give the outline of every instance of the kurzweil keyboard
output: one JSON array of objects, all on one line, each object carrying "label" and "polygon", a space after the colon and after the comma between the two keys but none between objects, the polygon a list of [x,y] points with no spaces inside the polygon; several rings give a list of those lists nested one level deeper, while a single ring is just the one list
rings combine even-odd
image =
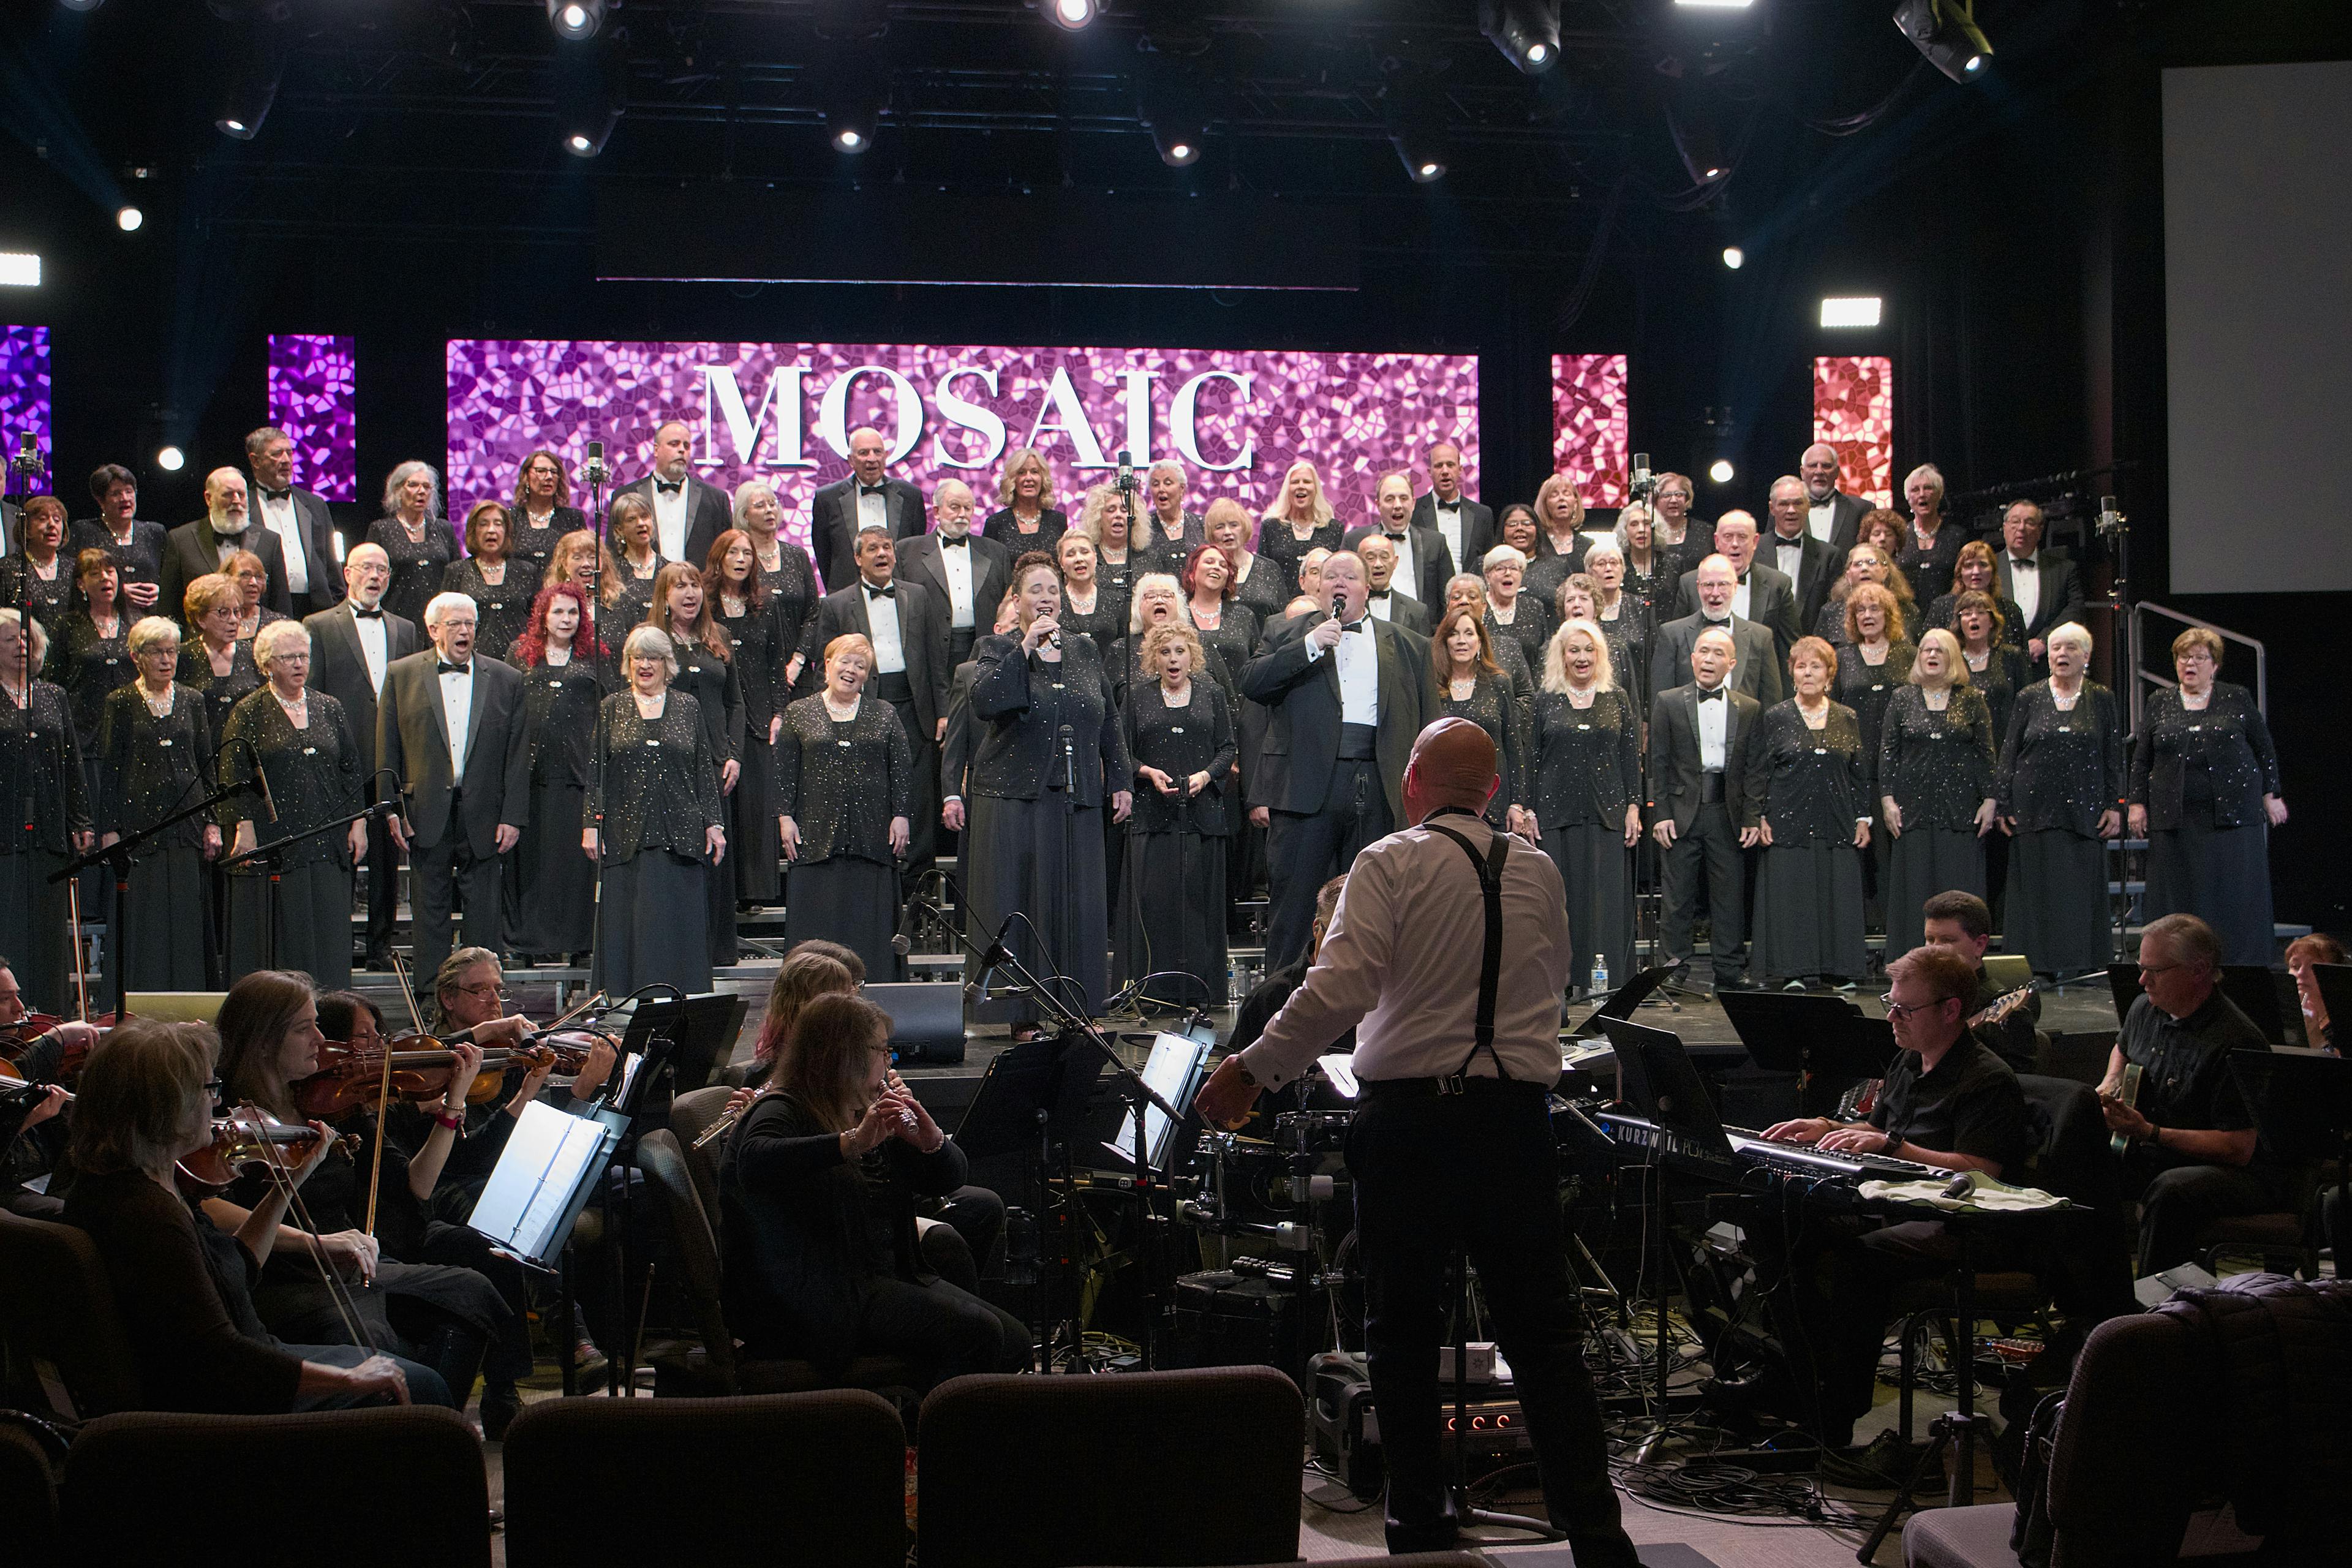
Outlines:
[{"label": "kurzweil keyboard", "polygon": [[1949,1176],[1952,1173],[1926,1164],[1877,1154],[1822,1151],[1797,1144],[1769,1142],[1751,1130],[1724,1127],[1730,1160],[1727,1163],[1722,1150],[1706,1148],[1701,1142],[1658,1127],[1648,1120],[1626,1111],[1601,1111],[1598,1119],[1619,1145],[1657,1151],[1670,1159],[1712,1170],[1762,1168],[1792,1176],[1852,1183],[1874,1180],[1901,1181]]}]

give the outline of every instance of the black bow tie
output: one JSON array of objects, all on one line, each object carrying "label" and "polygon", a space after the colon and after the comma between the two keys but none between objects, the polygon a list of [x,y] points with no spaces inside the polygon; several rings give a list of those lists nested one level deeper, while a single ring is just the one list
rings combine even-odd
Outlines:
[{"label": "black bow tie", "polygon": [[1366,630],[1367,621],[1364,617],[1354,622],[1342,624],[1342,633],[1362,632]]},{"label": "black bow tie", "polygon": [[466,676],[470,677],[470,663],[452,663],[445,661],[436,661],[436,674]]},{"label": "black bow tie", "polygon": [[969,542],[969,534],[955,536],[940,535],[940,544],[942,549],[965,547]]},{"label": "black bow tie", "polygon": [[240,541],[246,536],[247,531],[245,527],[232,531],[214,531],[215,542],[226,544]]},{"label": "black bow tie", "polygon": [[1701,689],[1697,694],[1697,699],[1700,702],[1721,700],[1725,695],[1725,688],[1718,687],[1712,689]]},{"label": "black bow tie", "polygon": [[2008,559],[2012,571],[2032,571],[2038,569],[2038,560],[2032,558],[2020,558],[2012,556]]},{"label": "black bow tie", "polygon": [[857,485],[857,493],[860,500],[868,495],[887,496],[887,483],[868,485],[861,481]]},{"label": "black bow tie", "polygon": [[1707,618],[1703,616],[1703,625],[1707,627],[1715,627],[1728,628],[1733,625],[1732,617],[1727,616],[1721,619]]},{"label": "black bow tie", "polygon": [[654,488],[656,493],[670,494],[677,494],[682,492],[685,480],[673,480],[656,479]]},{"label": "black bow tie", "polygon": [[293,492],[289,487],[285,489],[274,489],[263,488],[260,492],[262,499],[268,501],[276,501],[289,500]]},{"label": "black bow tie", "polygon": [[895,584],[877,587],[868,583],[861,584],[868,599],[882,598],[895,599]]},{"label": "black bow tie", "polygon": [[1402,532],[1390,532],[1383,535],[1388,541],[1401,548],[1405,544],[1408,535]]},{"label": "black bow tie", "polygon": [[355,617],[380,620],[384,617],[385,613],[380,606],[373,608],[367,608],[353,605],[352,612]]},{"label": "black bow tie", "polygon": [[1368,606],[1372,604],[1387,605],[1391,598],[1391,594],[1387,590],[1368,595]]}]

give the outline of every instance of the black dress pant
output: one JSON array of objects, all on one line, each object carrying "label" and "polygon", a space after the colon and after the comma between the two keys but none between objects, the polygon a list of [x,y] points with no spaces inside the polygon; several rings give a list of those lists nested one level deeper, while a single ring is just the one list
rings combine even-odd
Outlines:
[{"label": "black dress pant", "polygon": [[1027,1326],[1009,1313],[940,1278],[920,1283],[878,1275],[860,1283],[858,1289],[859,1321],[856,1345],[860,1353],[896,1354],[915,1362],[928,1372],[930,1385],[966,1373],[1020,1372],[1031,1365],[1032,1347]]},{"label": "black dress pant", "polygon": [[2220,1219],[2278,1210],[2284,1202],[2274,1183],[2264,1174],[2241,1167],[2211,1163],[2184,1163],[2163,1170],[2148,1179],[2140,1195],[2140,1219],[2135,1278],[2144,1277],[2197,1258],[2197,1237],[2208,1226]]},{"label": "black dress pant", "polygon": [[1744,871],[1738,828],[1720,801],[1700,805],[1688,831],[1679,835],[1664,854],[1662,872],[1664,901],[1661,938],[1667,962],[1685,964],[1691,958],[1693,931],[1703,879],[1712,931],[1710,943],[1714,976],[1718,983],[1738,981],[1742,973],[1745,929],[1743,903]]},{"label": "black dress pant", "polygon": [[1549,1516],[1568,1535],[1578,1568],[1638,1568],[1608,1470],[1601,1412],[1580,1352],[1577,1294],[1567,1267],[1557,1159],[1542,1085],[1477,1079],[1465,1094],[1420,1096],[1368,1086],[1347,1138],[1347,1163],[1354,1177],[1357,1232],[1365,1278],[1369,1368],[1388,1473],[1387,1543],[1391,1552],[1441,1551],[1452,1546],[1458,1528],[1441,1454],[1438,1355],[1446,1309],[1448,1264],[1457,1245],[1475,1268],[1528,1423]]},{"label": "black dress pant", "polygon": [[378,961],[392,949],[394,933],[398,896],[399,850],[383,818],[371,817],[368,823],[366,952],[371,963]]},{"label": "black dress pant", "polygon": [[936,854],[940,812],[940,753],[933,731],[921,724],[911,698],[891,699],[891,704],[909,741],[913,770],[909,847],[901,868],[902,892],[913,889],[919,876],[929,869]]},{"label": "black dress pant", "polygon": [[1342,759],[1333,763],[1323,809],[1311,815],[1273,809],[1268,831],[1267,856],[1270,886],[1265,942],[1267,969],[1286,967],[1305,956],[1311,933],[1317,895],[1326,880],[1347,870],[1360,849],[1393,830],[1377,759]]},{"label": "black dress pant", "polygon": [[[477,857],[458,827],[453,805],[451,820],[440,842],[429,847],[411,844],[412,910],[412,973],[428,986],[454,945],[480,946],[497,953],[504,953],[504,909],[501,883],[501,856]],[[462,941],[453,944],[457,908],[462,902]]]}]

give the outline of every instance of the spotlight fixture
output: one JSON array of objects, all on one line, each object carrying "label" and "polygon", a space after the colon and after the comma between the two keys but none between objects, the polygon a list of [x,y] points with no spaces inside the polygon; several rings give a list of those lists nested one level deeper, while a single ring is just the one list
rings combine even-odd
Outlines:
[{"label": "spotlight fixture", "polygon": [[1966,82],[1979,75],[1992,55],[1994,49],[1972,18],[1973,0],[1900,0],[1892,16],[1896,26],[1928,61],[1954,81]]},{"label": "spotlight fixture", "polygon": [[1066,31],[1076,31],[1086,28],[1097,19],[1100,10],[1099,0],[1037,0],[1038,6],[1054,25]]},{"label": "spotlight fixture", "polygon": [[1396,131],[1390,138],[1409,177],[1416,184],[1430,184],[1443,178],[1447,171],[1446,150],[1443,134],[1430,128],[1409,128]]},{"label": "spotlight fixture", "polygon": [[1735,478],[1735,467],[1728,458],[1718,458],[1711,464],[1708,471],[1710,479],[1717,485],[1727,484]]},{"label": "spotlight fixture", "polygon": [[185,456],[179,447],[168,444],[160,447],[155,456],[155,462],[158,468],[167,472],[179,472],[185,465]]},{"label": "spotlight fixture", "polygon": [[1667,117],[1670,137],[1694,185],[1708,185],[1723,180],[1732,172],[1721,151],[1713,121],[1705,108],[1687,101],[1669,108]]},{"label": "spotlight fixture", "polygon": [[125,233],[137,231],[143,224],[143,213],[137,206],[126,205],[121,207],[116,214],[116,221],[119,228]]},{"label": "spotlight fixture", "polygon": [[40,286],[42,279],[42,258],[37,253],[0,252],[0,286],[36,288]]},{"label": "spotlight fixture", "polygon": [[561,38],[583,40],[594,37],[603,26],[607,0],[547,0],[547,11],[551,26]]},{"label": "spotlight fixture", "polygon": [[1880,324],[1882,317],[1882,300],[1878,297],[1831,297],[1822,299],[1820,305],[1819,324],[1824,328],[1874,328]]},{"label": "spotlight fixture", "polygon": [[248,22],[222,36],[222,48],[216,52],[215,125],[223,134],[238,141],[252,141],[259,133],[275,100],[287,62],[287,46],[280,29]]},{"label": "spotlight fixture", "polygon": [[1744,250],[1738,246],[1725,247],[1721,254],[1723,265],[1728,269],[1737,270],[1744,267],[1745,258]]},{"label": "spotlight fixture", "polygon": [[614,39],[593,42],[559,46],[555,67],[554,111],[559,143],[567,153],[585,160],[600,156],[622,116],[625,102],[626,58]]},{"label": "spotlight fixture", "polygon": [[1561,49],[1560,0],[1480,0],[1477,14],[1478,30],[1518,69],[1532,76],[1556,65]]},{"label": "spotlight fixture", "polygon": [[841,153],[863,153],[873,144],[880,119],[889,100],[889,79],[879,58],[870,47],[847,46],[835,47],[823,58],[821,106],[829,142]]},{"label": "spotlight fixture", "polygon": [[1205,142],[1206,123],[1201,85],[1190,68],[1155,57],[1145,57],[1136,77],[1138,119],[1150,133],[1162,163],[1173,168],[1188,167],[1199,161]]}]

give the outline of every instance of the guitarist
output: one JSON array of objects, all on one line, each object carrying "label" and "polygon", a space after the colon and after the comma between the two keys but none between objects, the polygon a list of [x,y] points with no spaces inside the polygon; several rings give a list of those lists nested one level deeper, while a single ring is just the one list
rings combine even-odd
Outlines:
[{"label": "guitarist", "polygon": [[[2270,1048],[2256,1026],[2217,986],[2221,947],[2212,928],[2193,915],[2170,914],[2148,923],[2140,942],[2139,974],[2145,994],[2131,1004],[2098,1094],[2107,1128],[2129,1140],[2124,1150],[2124,1194],[2141,1204],[2135,1277],[2147,1276],[2192,1259],[2199,1231],[2216,1219],[2276,1209],[2283,1201],[2279,1171],[2265,1154],[2228,1062],[2231,1050]],[[2127,1067],[2140,1068],[2137,1097],[2124,1093]]]},{"label": "guitarist", "polygon": [[2040,994],[2029,990],[2018,1005],[2003,1008],[1995,1017],[1984,1018],[2005,1001],[1985,977],[1983,961],[1993,933],[1991,913],[1984,900],[1965,890],[1948,890],[1932,896],[1923,903],[1923,940],[1927,944],[1950,950],[1967,959],[1975,973],[1975,990],[1963,1012],[1972,1022],[1971,1033],[2018,1073],[2036,1072],[2038,1054],[2037,1028],[2041,1009]]}]

